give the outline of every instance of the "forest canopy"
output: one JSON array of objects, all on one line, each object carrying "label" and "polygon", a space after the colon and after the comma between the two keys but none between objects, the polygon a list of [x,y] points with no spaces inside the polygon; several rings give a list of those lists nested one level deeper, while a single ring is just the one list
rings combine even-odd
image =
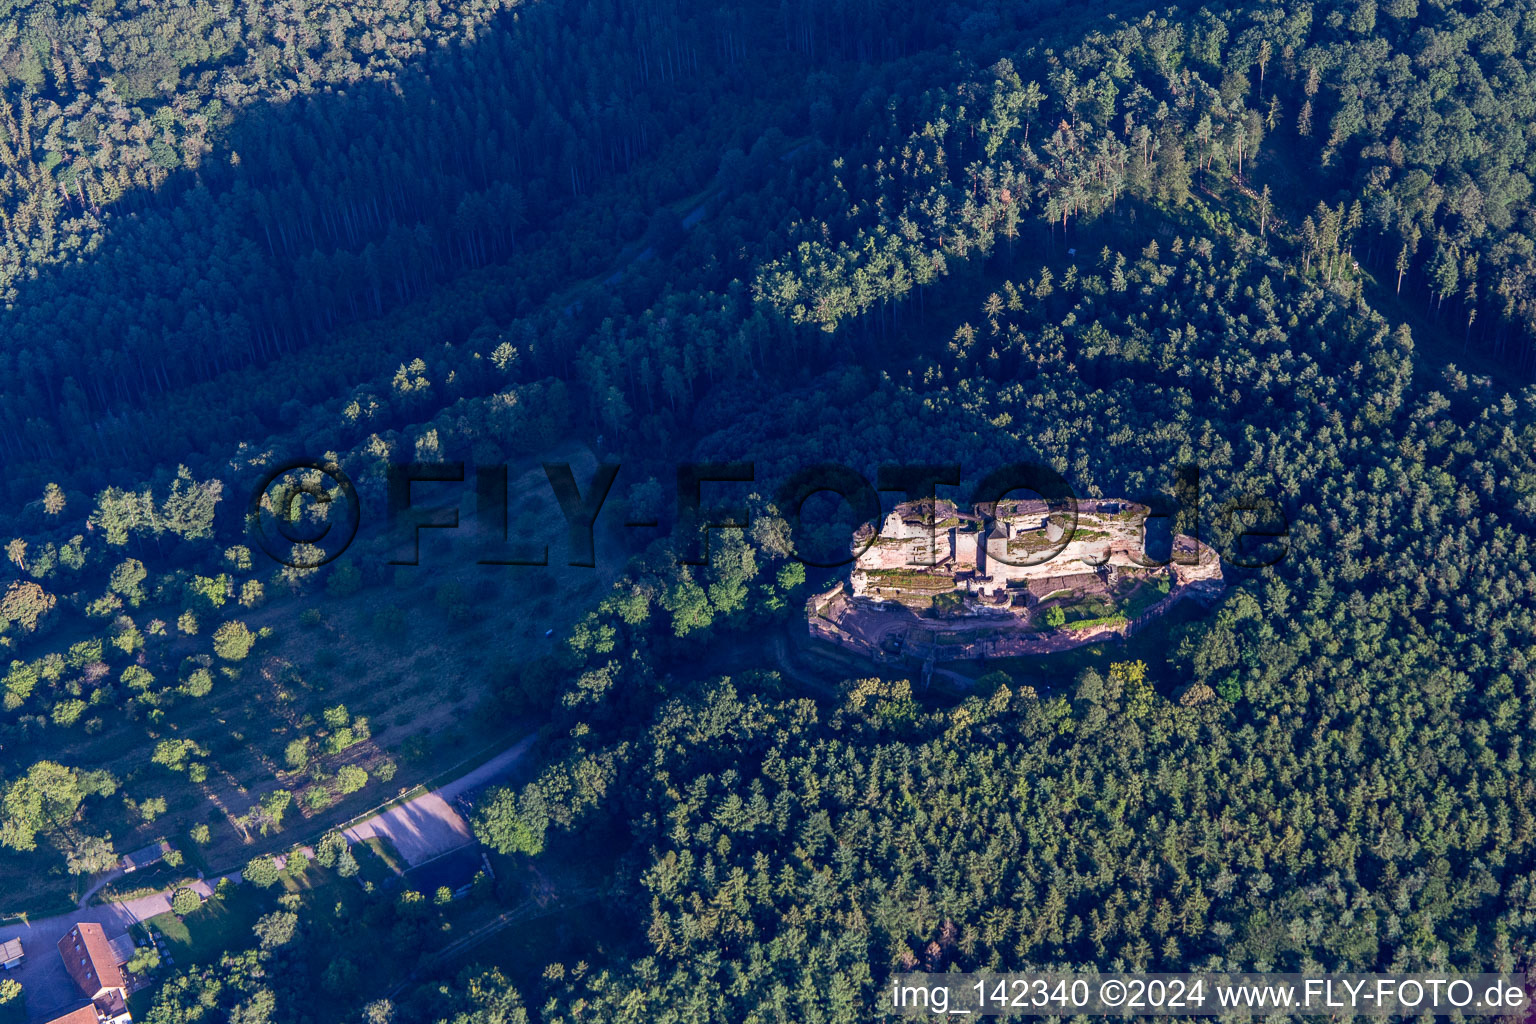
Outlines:
[{"label": "forest canopy", "polygon": [[[159,1024],[429,1024],[606,1019],[835,1022],[866,1020],[894,970],[1528,970],[1536,944],[1536,667],[1536,251],[1536,4],[1440,0],[1069,4],[461,2],[87,2],[9,3],[0,22],[0,541],[0,910],[44,917],[70,910],[124,852],[174,836],[178,860],[155,869],[188,944],[216,919],[218,943],[155,966],[136,1018]],[[967,483],[1022,460],[1050,467],[1083,496],[1175,496],[1177,466],[1199,466],[1201,535],[1228,556],[1226,596],[1123,646],[993,665],[925,689],[918,665],[834,662],[806,638],[805,599],[838,580],[795,550],[846,550],[855,511],[821,495],[797,518],[781,487],[809,465],[961,464]],[[462,528],[415,537],[437,559],[400,560],[403,533],[371,532],[324,565],[297,539],[275,559],[248,527],[254,483],[298,457],[344,472],[367,511],[386,507],[390,465],[464,463],[416,492]],[[421,785],[438,785],[527,739],[531,753],[465,814],[487,858],[463,892],[422,881],[339,827]],[[750,525],[711,532],[707,563],[672,479],[680,463],[741,461],[756,470],[734,493]],[[574,558],[549,467],[565,463],[581,492],[610,472],[591,568]],[[1284,510],[1283,559],[1245,568],[1232,506],[1263,498]],[[318,539],[338,506],[315,474],[261,509]],[[202,897],[193,882],[240,870],[245,880]],[[481,564],[482,530],[519,554]]]}]

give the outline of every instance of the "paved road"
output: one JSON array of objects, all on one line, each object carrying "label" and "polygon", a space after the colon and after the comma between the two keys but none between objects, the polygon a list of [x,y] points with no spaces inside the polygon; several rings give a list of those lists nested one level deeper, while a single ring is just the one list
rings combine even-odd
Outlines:
[{"label": "paved road", "polygon": [[[23,984],[29,1013],[35,1017],[80,998],[56,950],[57,941],[79,922],[99,922],[109,938],[118,937],[138,923],[170,911],[170,890],[130,900],[88,907],[83,906],[68,914],[0,926],[0,940],[21,939],[27,956],[25,965],[3,975]],[[532,734],[474,770],[432,792],[376,816],[345,832],[353,842],[375,835],[386,836],[413,866],[474,841],[467,825],[452,806],[456,797],[506,776],[521,762],[537,738]],[[191,888],[209,897],[220,877],[196,882]],[[95,882],[86,898],[123,873],[116,871]],[[225,876],[237,884],[242,880],[238,872]]]},{"label": "paved road", "polygon": [[354,843],[377,837],[387,838],[411,868],[474,842],[470,828],[454,807],[454,802],[459,796],[500,779],[510,773],[526,755],[537,737],[530,735],[474,770],[433,791],[390,809],[347,829],[344,834]]}]

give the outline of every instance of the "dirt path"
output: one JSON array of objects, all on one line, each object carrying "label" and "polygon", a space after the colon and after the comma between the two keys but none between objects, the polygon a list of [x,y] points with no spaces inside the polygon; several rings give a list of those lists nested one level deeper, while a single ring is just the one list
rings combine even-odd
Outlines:
[{"label": "dirt path", "polygon": [[445,800],[451,801],[479,787],[499,780],[510,773],[524,758],[537,739],[536,734],[530,734],[508,749],[475,769],[445,784],[435,791]]},{"label": "dirt path", "polygon": [[100,890],[113,881],[125,875],[125,870],[120,867],[111,870],[102,876],[84,893],[77,903],[77,909],[83,910],[89,905],[91,900]]}]

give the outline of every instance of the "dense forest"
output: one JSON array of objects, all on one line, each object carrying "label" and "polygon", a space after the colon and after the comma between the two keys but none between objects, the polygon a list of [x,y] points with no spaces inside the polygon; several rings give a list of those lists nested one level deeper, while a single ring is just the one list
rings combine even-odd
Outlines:
[{"label": "dense forest", "polygon": [[[1527,112],[1533,92],[1517,56],[1529,51],[1531,14],[1517,4],[1475,11],[1407,4],[1208,10],[1160,17],[1131,12],[1041,43],[1039,24],[1061,19],[1048,5],[907,19],[865,8],[493,9],[404,5],[364,16],[341,7],[227,14],[211,6],[26,7],[7,47],[5,132],[7,389],[3,436],[12,496],[30,501],[63,459],[142,474],[158,461],[133,441],[151,435],[218,465],[233,445],[305,426],[332,430],[351,390],[386,383],[397,366],[450,345],[456,395],[490,392],[507,381],[484,365],[501,334],[520,354],[513,380],[572,379],[595,415],[615,428],[806,349],[822,361],[847,356],[837,325],[866,334],[923,308],[926,293],[958,263],[1036,244],[1108,209],[1222,191],[1268,236],[1283,232],[1285,257],[1331,280],[1359,266],[1441,332],[1525,375],[1532,370]],[[729,325],[701,322],[699,338],[652,337],[645,320],[733,301]],[[779,322],[826,328],[833,351]],[[85,492],[115,479],[101,468],[80,471]],[[420,420],[385,405],[380,426]],[[681,246],[692,255],[675,275],[664,258]],[[612,339],[593,330],[619,302]],[[1264,158],[1269,193],[1247,173]]]},{"label": "dense forest", "polygon": [[[209,874],[246,866],[264,913],[214,960],[162,967],[136,1016],[158,1024],[867,1020],[886,976],[900,969],[1527,969],[1536,954],[1536,665],[1536,205],[1536,5],[1412,0],[1170,5],[753,3],[139,3],[9,3],[0,30],[0,381],[1,534],[0,911],[57,912],[131,846],[173,834]],[[795,556],[846,548],[851,510],[820,496],[796,516],[785,483],[809,465],[959,464],[966,486],[1021,460],[1052,467],[1082,496],[1174,496],[1178,466],[1199,466],[1198,529],[1226,558],[1228,593],[1214,610],[1167,626],[1148,660],[1110,651],[1053,666],[999,663],[963,693],[929,691],[889,670],[809,678],[780,656],[810,590],[836,578]],[[601,875],[602,940],[571,939],[572,920],[535,922],[532,948],[447,955],[465,918],[430,895],[354,884],[360,868],[330,827],[532,724],[541,737],[536,769],[479,800],[473,828],[503,868],[472,900],[499,913],[576,862]],[[602,460],[622,466],[598,528],[596,570],[476,567],[392,568],[384,467],[414,460],[528,468],[564,458],[584,489]],[[332,461],[358,483],[364,529],[344,558],[271,562],[246,528],[252,483],[291,456]],[[713,533],[708,565],[690,565],[698,524],[671,503],[678,463],[752,461],[749,527]],[[557,505],[528,499],[510,511],[517,534],[567,560]],[[284,884],[266,856],[312,843],[317,864]],[[402,965],[381,991],[368,964]]]}]

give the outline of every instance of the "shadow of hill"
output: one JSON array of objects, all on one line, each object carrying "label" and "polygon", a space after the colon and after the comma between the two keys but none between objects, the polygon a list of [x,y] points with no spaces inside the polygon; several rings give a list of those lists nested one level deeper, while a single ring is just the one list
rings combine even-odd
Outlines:
[{"label": "shadow of hill", "polygon": [[[795,122],[809,93],[805,71],[868,58],[924,53],[923,61],[953,60],[955,40],[965,38],[977,61],[995,60],[994,28],[1028,36],[1069,22],[1076,11],[1058,0],[1023,5],[1002,15],[957,4],[941,18],[902,18],[864,6],[750,4],[725,10],[690,0],[636,7],[609,0],[587,0],[578,8],[542,5],[506,14],[471,41],[444,43],[396,81],[326,85],[307,99],[242,108],[196,167],[180,167],[157,192],[131,192],[107,212],[87,209],[83,198],[64,198],[56,230],[77,232],[83,256],[22,281],[0,316],[0,336],[18,340],[0,353],[0,451],[10,471],[1,485],[12,502],[34,499],[45,481],[63,479],[81,491],[135,483],[155,467],[187,462],[218,472],[233,443],[310,432],[326,402],[332,423],[353,389],[434,346],[460,343],[484,328],[487,350],[496,345],[495,324],[535,307],[565,283],[601,272],[613,254],[642,235],[655,209],[708,183],[726,146],[738,141],[751,103]],[[397,410],[386,388],[381,416],[330,442],[352,443],[396,423],[416,422],[487,382],[459,378],[454,387],[414,394]],[[563,353],[552,364],[565,374],[574,360]]]},{"label": "shadow of hill", "polygon": [[[703,3],[637,7],[610,0],[587,0],[578,7],[540,5],[502,16],[468,42],[444,40],[417,66],[392,81],[328,86],[306,99],[241,108],[196,166],[176,168],[158,190],[130,192],[104,210],[89,206],[83,190],[70,195],[68,167],[57,183],[65,195],[52,226],[83,254],[18,281],[0,318],[0,335],[11,340],[0,355],[0,452],[9,470],[3,486],[11,499],[33,499],[44,481],[68,476],[82,490],[132,482],[148,468],[237,439],[258,439],[298,425],[308,407],[421,351],[423,340],[460,341],[485,319],[504,320],[573,278],[600,270],[607,255],[646,228],[645,210],[694,190],[714,172],[719,150],[674,144],[697,127],[702,112],[749,83],[739,53],[721,47],[717,37],[778,13],[764,5],[724,15]],[[468,278],[453,300],[415,316],[409,330],[364,338],[347,330],[436,298],[443,285]]]}]

